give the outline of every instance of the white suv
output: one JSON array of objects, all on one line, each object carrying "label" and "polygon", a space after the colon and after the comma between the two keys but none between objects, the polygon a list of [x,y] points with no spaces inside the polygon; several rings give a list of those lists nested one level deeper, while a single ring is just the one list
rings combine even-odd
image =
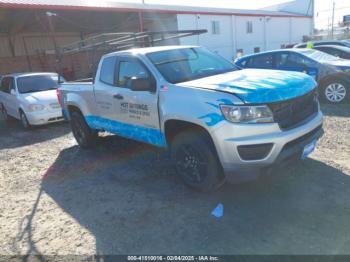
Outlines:
[{"label": "white suv", "polygon": [[4,119],[8,119],[8,115],[20,120],[23,127],[28,128],[32,125],[41,125],[63,120],[61,108],[58,102],[56,92],[58,85],[58,75],[55,73],[21,73],[17,74],[4,75],[1,80],[0,91],[0,109]]}]

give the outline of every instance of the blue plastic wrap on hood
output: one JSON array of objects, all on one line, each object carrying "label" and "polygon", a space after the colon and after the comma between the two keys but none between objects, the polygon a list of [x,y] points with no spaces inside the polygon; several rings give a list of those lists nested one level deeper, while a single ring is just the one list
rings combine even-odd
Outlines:
[{"label": "blue plastic wrap on hood", "polygon": [[250,69],[246,69],[223,74],[222,74],[182,83],[181,85],[196,87],[228,92],[234,94],[246,103],[268,103],[281,101],[291,99],[305,94],[317,87],[317,84],[313,78],[305,74],[297,72],[292,72],[272,70]]}]

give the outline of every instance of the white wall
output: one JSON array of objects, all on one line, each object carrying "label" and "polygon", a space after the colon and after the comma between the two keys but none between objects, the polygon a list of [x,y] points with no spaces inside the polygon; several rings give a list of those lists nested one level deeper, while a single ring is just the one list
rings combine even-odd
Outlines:
[{"label": "white wall", "polygon": [[[280,49],[282,44],[288,44],[292,43],[291,40],[291,20],[294,18],[275,17],[271,17],[269,18],[265,18],[266,32],[266,50],[269,50]],[[303,39],[299,39],[299,40],[294,43],[296,43],[301,41]]]},{"label": "white wall", "polygon": [[[228,58],[233,56],[233,52],[234,48],[232,38],[233,40],[232,22],[230,16],[220,16],[197,15],[198,23],[198,28],[203,28],[208,29],[208,33],[199,35],[199,42],[200,44],[204,43],[207,48],[219,54],[224,57]],[[216,21],[219,22],[219,26],[220,34],[213,34],[212,29],[212,21]]]},{"label": "white wall", "polygon": [[[228,59],[232,58],[234,54],[233,30],[232,27],[233,25],[231,16],[225,16],[217,15],[219,16],[209,15],[194,15],[182,14],[178,16],[178,30],[203,29],[207,29],[208,33],[197,36],[188,37],[179,39],[182,45],[200,45],[204,46]],[[213,34],[212,29],[212,21],[219,21],[220,34]]]},{"label": "white wall", "polygon": [[291,24],[291,41],[292,43],[299,42],[302,40],[302,36],[307,35],[309,36],[312,35],[313,27],[312,19],[310,18],[299,18],[295,19],[292,19]]},{"label": "white wall", "polygon": [[[234,28],[236,29],[236,49],[243,49],[244,54],[254,53],[254,47],[259,47],[261,51],[265,50],[265,42],[264,21],[263,17],[245,16],[236,16],[236,23]],[[252,33],[247,33],[247,23],[252,21]]]},{"label": "white wall", "polygon": [[[249,54],[254,52],[254,48],[260,48],[260,51],[279,49],[282,45],[293,44],[301,42],[304,35],[311,35],[312,31],[312,18],[282,17],[269,17],[247,16],[211,15],[179,14],[177,17],[178,30],[193,29],[207,29],[208,33],[198,36],[189,37],[180,39],[180,43],[184,45],[202,45],[213,51],[217,52],[226,58],[231,59],[236,56],[237,50],[242,49],[244,54]],[[212,34],[212,21],[219,21],[220,25],[220,35]],[[247,32],[247,22],[251,22],[253,26],[251,34]]]}]

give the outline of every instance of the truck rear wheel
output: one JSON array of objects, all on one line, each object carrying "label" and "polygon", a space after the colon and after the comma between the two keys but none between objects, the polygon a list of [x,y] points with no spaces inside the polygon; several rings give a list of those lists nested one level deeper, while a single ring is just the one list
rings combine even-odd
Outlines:
[{"label": "truck rear wheel", "polygon": [[72,132],[75,138],[79,145],[83,148],[89,148],[93,147],[96,143],[98,133],[97,131],[90,128],[87,124],[83,116],[80,112],[75,111],[71,113],[71,120],[70,120]]},{"label": "truck rear wheel", "polygon": [[224,177],[222,168],[211,140],[202,132],[185,131],[187,132],[182,132],[175,136],[171,145],[171,157],[176,169],[177,174],[181,176],[185,184],[200,191],[207,192],[212,192],[219,188],[224,182]]}]

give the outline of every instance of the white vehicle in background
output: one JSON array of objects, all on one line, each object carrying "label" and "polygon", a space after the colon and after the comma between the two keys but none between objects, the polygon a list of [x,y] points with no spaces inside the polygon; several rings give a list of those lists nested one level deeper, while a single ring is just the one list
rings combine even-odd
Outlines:
[{"label": "white vehicle in background", "polygon": [[28,128],[33,125],[41,125],[64,120],[63,119],[61,108],[57,98],[56,91],[58,87],[58,73],[18,73],[16,74],[4,75],[1,80],[0,87],[0,108],[2,116],[5,120],[10,116],[20,120],[23,128]]}]

